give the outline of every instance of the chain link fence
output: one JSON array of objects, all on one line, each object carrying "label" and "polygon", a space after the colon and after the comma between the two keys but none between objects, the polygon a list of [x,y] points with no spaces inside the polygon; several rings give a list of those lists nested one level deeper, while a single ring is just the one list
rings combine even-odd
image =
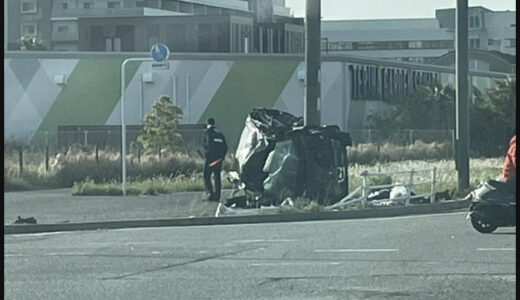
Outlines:
[{"label": "chain link fence", "polygon": [[393,130],[390,132],[385,130],[367,129],[352,129],[348,131],[350,134],[354,145],[359,144],[371,143],[381,145],[386,143],[395,145],[404,146],[412,145],[417,141],[421,141],[425,143],[430,143],[434,142],[441,143],[449,143],[452,147],[454,144],[455,135],[454,130],[433,130],[411,129]]}]

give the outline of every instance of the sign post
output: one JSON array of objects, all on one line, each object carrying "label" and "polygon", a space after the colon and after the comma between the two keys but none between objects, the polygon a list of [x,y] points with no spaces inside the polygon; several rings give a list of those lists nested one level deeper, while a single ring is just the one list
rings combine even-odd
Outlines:
[{"label": "sign post", "polygon": [[[164,62],[169,58],[170,52],[167,46],[163,44],[155,44],[151,50],[151,58],[129,58],[124,60],[121,65],[121,140],[122,144],[121,148],[122,168],[122,192],[123,196],[126,196],[126,137],[125,112],[125,83],[126,79],[125,68],[126,64],[131,61],[135,62],[138,61],[140,62],[145,61],[154,61],[158,63],[162,63],[167,66],[168,62]],[[153,62],[152,65],[153,68]]]}]

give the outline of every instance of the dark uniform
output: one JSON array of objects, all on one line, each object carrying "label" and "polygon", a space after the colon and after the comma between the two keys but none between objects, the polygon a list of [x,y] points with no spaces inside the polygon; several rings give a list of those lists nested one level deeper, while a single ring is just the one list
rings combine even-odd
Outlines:
[{"label": "dark uniform", "polygon": [[[210,201],[219,201],[221,192],[221,179],[220,175],[222,164],[228,149],[225,138],[221,131],[210,123],[204,134],[203,143],[205,158],[203,176],[206,190],[210,195]],[[214,174],[215,186],[214,190],[211,180],[211,175]]]}]

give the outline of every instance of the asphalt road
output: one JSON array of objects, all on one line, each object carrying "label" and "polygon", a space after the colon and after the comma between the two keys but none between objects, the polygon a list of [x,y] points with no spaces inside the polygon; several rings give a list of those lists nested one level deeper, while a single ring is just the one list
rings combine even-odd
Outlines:
[{"label": "asphalt road", "polygon": [[265,224],[130,229],[39,234],[4,235],[4,299],[285,299],[515,299],[516,285],[515,252],[515,228],[499,228],[495,234],[480,234],[473,229],[463,213],[456,213],[388,218]]},{"label": "asphalt road", "polygon": [[[39,224],[46,224],[103,221],[155,219],[198,217],[205,217],[214,216],[218,204],[214,202],[203,201],[204,197],[204,192],[188,192],[150,196],[71,196],[71,189],[59,189],[55,190],[48,190],[21,192],[10,192],[4,193],[4,224],[12,224],[20,216],[24,218],[33,216]],[[227,197],[231,191],[225,189],[222,193],[222,198]]]}]

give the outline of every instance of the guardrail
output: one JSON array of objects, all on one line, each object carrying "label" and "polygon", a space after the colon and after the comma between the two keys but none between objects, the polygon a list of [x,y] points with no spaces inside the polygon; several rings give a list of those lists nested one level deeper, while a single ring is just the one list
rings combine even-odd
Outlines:
[{"label": "guardrail", "polygon": [[[332,205],[327,207],[327,210],[332,210],[339,209],[353,203],[360,202],[362,208],[366,208],[368,196],[371,190],[376,189],[391,188],[399,186],[403,186],[407,188],[407,195],[393,198],[392,200],[405,200],[405,206],[410,205],[410,200],[418,198],[427,197],[430,199],[430,203],[435,203],[435,197],[436,169],[435,167],[430,169],[417,170],[399,171],[392,172],[372,173],[365,171],[360,175],[363,176],[363,185],[357,188],[343,199]],[[369,177],[393,175],[397,175],[400,174],[409,174],[409,180],[407,184],[397,183],[378,185],[370,185],[369,181]],[[411,195],[412,187],[417,185],[421,185],[424,184],[430,184],[430,193],[426,193],[417,195]],[[422,181],[414,180],[414,176],[418,173],[425,173],[429,171],[431,175],[430,180]],[[353,198],[360,193],[361,191],[361,197]]]}]

